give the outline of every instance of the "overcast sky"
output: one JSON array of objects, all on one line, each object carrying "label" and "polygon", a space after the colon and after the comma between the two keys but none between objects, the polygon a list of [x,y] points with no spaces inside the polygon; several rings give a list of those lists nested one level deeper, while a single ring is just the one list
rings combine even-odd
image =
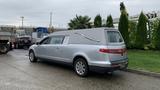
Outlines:
[{"label": "overcast sky", "polygon": [[[49,24],[49,16],[50,12],[53,12],[53,26],[58,27],[67,27],[67,24],[71,18],[72,19],[76,14],[79,15],[87,15],[91,17],[92,17],[92,21],[96,15],[99,14],[105,19],[106,19],[107,15],[111,14],[113,17],[114,18],[120,17],[118,16],[120,15],[119,6],[120,2],[123,2],[120,0],[0,0],[0,25],[13,25],[20,26],[21,24],[21,16],[24,16],[24,25],[27,26],[48,26]],[[123,0],[129,14],[129,15],[133,15],[138,14],[143,10],[145,12],[157,11],[160,10],[160,0]]]}]

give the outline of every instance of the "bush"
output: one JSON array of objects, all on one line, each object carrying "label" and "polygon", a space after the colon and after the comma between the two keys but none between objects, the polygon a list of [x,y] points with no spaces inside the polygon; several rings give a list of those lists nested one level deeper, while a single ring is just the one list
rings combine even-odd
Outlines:
[{"label": "bush", "polygon": [[135,37],[136,31],[136,29],[137,23],[133,21],[129,21],[129,48],[132,49],[136,48],[135,45],[136,35]]},{"label": "bush", "polygon": [[156,49],[160,50],[160,22],[159,20],[157,28],[155,28],[155,30],[153,32],[153,39],[152,43],[155,49]]}]

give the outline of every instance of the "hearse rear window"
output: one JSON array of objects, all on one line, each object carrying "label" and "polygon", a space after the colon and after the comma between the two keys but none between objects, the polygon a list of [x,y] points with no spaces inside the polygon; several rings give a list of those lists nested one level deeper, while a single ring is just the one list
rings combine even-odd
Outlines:
[{"label": "hearse rear window", "polygon": [[123,42],[123,38],[121,36],[119,32],[115,31],[106,31],[106,34],[108,38],[108,42],[111,43],[118,43]]}]

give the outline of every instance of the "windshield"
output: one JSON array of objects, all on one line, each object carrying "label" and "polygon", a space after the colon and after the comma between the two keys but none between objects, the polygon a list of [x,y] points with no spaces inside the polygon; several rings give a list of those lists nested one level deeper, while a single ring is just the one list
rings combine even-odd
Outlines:
[{"label": "windshield", "polygon": [[119,43],[123,42],[123,39],[118,31],[106,31],[106,35],[108,38],[108,42],[111,43]]}]

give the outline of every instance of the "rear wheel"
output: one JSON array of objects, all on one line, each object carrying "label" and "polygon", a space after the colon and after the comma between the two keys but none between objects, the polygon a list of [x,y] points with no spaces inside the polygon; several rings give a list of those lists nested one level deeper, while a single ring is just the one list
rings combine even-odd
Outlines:
[{"label": "rear wheel", "polygon": [[28,46],[23,46],[24,51],[25,50],[28,50]]},{"label": "rear wheel", "polygon": [[37,58],[36,58],[34,53],[31,49],[31,51],[29,51],[29,58],[30,62],[37,62]]},{"label": "rear wheel", "polygon": [[74,65],[74,69],[77,75],[84,77],[87,76],[88,72],[89,72],[88,67],[88,65],[85,59],[81,58],[79,58],[75,60]]}]

